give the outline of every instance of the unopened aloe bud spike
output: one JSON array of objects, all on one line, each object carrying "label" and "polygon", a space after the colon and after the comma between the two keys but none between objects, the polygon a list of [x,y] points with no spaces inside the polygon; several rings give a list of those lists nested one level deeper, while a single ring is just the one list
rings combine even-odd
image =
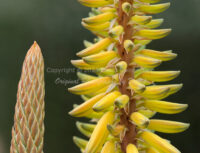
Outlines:
[{"label": "unopened aloe bud spike", "polygon": [[45,91],[44,86],[44,63],[42,54],[40,48],[36,42],[34,43],[27,53],[22,67],[21,77],[18,85],[17,98],[16,107],[15,105],[14,125],[12,129],[12,138],[10,150],[10,153],[43,153],[44,129],[44,118],[45,114],[44,107],[45,103],[44,102]]}]

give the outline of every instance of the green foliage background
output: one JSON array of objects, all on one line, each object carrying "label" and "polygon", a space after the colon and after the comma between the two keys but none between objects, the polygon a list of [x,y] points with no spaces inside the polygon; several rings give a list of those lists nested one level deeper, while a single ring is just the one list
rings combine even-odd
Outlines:
[{"label": "green foliage background", "polygon": [[[45,60],[46,100],[46,117],[45,122],[46,128],[44,153],[78,153],[79,151],[72,142],[72,135],[80,135],[75,127],[75,119],[68,115],[68,111],[72,109],[73,104],[82,102],[80,98],[67,92],[67,88],[74,85],[73,80],[76,80],[76,75],[70,63],[70,59],[76,59],[75,53],[83,48],[82,41],[84,39],[92,40],[92,34],[83,28],[80,23],[81,19],[87,16],[89,9],[80,5],[76,0],[0,0],[0,153],[9,153],[9,148],[11,136],[11,129],[13,122],[14,109],[16,98],[17,86],[21,71],[22,62],[27,51],[34,40],[37,40],[42,49]],[[180,77],[172,82],[180,83],[184,83],[184,88],[178,94],[174,95],[167,99],[175,102],[188,103],[190,106],[188,110],[181,114],[177,115],[158,115],[157,117],[182,121],[191,123],[191,128],[187,131],[183,133],[174,135],[168,135],[160,134],[167,138],[184,153],[190,152],[195,153],[199,153],[200,123],[200,100],[200,67],[200,46],[200,0],[172,0],[170,9],[164,13],[157,15],[156,18],[163,17],[165,21],[162,27],[167,28],[171,27],[173,29],[172,34],[164,39],[155,41],[148,47],[153,49],[162,50],[172,49],[179,54],[177,59],[163,64],[159,69],[168,70],[176,70],[181,69],[182,73]],[[64,68],[72,71],[69,73],[51,73],[50,71],[54,69],[62,70]],[[54,81],[58,79],[73,81],[65,85]]]}]

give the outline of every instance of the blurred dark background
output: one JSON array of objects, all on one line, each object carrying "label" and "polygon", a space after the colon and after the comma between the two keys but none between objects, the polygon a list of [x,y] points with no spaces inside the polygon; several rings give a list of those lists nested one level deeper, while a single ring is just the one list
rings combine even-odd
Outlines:
[{"label": "blurred dark background", "polygon": [[[72,135],[80,135],[75,127],[75,119],[69,116],[68,113],[72,108],[73,104],[82,102],[80,98],[67,92],[67,88],[74,85],[73,81],[67,85],[61,84],[56,84],[55,80],[59,78],[65,80],[75,80],[76,76],[75,72],[65,73],[53,73],[47,70],[59,70],[73,68],[70,63],[70,59],[76,59],[75,53],[84,48],[82,43],[83,39],[92,40],[94,36],[80,25],[81,18],[87,16],[89,9],[80,5],[76,0],[0,0],[0,153],[9,153],[9,149],[11,136],[11,130],[13,123],[14,108],[16,101],[17,86],[21,71],[21,67],[26,53],[29,48],[35,39],[41,47],[45,60],[46,100],[46,115],[45,122],[46,128],[44,153],[65,153],[69,152],[78,153],[79,151],[72,142]],[[166,20],[161,28],[167,28],[171,27],[173,29],[172,34],[164,39],[155,41],[148,48],[160,50],[166,50],[170,49],[179,54],[177,59],[163,64],[159,69],[168,70],[177,70],[181,69],[182,73],[179,78],[172,82],[184,83],[184,88],[177,94],[170,97],[166,100],[189,104],[189,109],[181,114],[175,115],[157,115],[166,119],[172,119],[185,122],[190,122],[191,126],[189,130],[181,134],[169,135],[162,135],[171,140],[172,143],[180,149],[182,153],[199,153],[200,123],[200,80],[200,39],[200,1],[198,0],[172,0],[170,9],[162,14],[156,15],[156,18],[162,17]]]}]

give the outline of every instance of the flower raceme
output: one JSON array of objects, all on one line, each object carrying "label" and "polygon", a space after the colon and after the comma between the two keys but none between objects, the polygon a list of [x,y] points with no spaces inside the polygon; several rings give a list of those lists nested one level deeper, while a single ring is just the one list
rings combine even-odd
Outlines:
[{"label": "flower raceme", "polygon": [[74,105],[74,109],[68,113],[75,117],[83,117],[92,119],[90,123],[77,122],[77,129],[89,139],[84,139],[77,137],[72,138],[83,153],[139,153],[180,153],[180,151],[176,148],[167,140],[157,135],[156,132],[171,133],[177,133],[182,132],[188,128],[189,124],[173,121],[153,119],[156,113],[169,114],[176,114],[185,110],[189,105],[165,101],[163,99],[181,90],[182,84],[156,85],[157,82],[167,82],[177,77],[181,71],[159,71],[155,70],[162,62],[169,61],[178,56],[170,50],[164,51],[159,51],[145,48],[153,40],[160,39],[166,36],[170,33],[171,29],[155,29],[163,23],[163,19],[154,19],[151,15],[163,12],[170,6],[170,3],[156,4],[160,0],[78,0],[83,5],[92,8],[89,17],[82,19],[82,25],[96,35],[94,42],[84,41],[85,49],[76,54],[82,59],[70,61],[76,67],[83,70],[92,70],[94,74],[89,74],[78,72],[77,74],[82,83],[69,89],[70,93],[80,95],[84,102],[79,105]]}]

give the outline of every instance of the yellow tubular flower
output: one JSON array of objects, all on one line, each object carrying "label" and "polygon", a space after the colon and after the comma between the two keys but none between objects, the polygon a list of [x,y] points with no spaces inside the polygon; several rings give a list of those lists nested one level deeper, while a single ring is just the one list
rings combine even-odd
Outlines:
[{"label": "yellow tubular flower", "polygon": [[147,153],[159,153],[156,149],[152,148],[149,148],[145,150],[146,152]]},{"label": "yellow tubular flower", "polygon": [[116,100],[115,98],[115,102],[114,102],[117,107],[121,108],[125,107],[125,106],[129,101],[129,97],[126,95],[123,95],[119,96]]},{"label": "yellow tubular flower", "polygon": [[91,135],[91,131],[88,131],[83,128],[82,129],[81,123],[77,122],[76,123],[77,129],[84,135],[87,137],[90,137]]},{"label": "yellow tubular flower", "polygon": [[96,126],[95,124],[91,124],[79,122],[76,123],[79,124],[81,128],[89,132],[93,132],[93,131]]},{"label": "yellow tubular flower", "polygon": [[79,72],[77,72],[77,75],[79,79],[83,82],[86,82],[97,79],[97,77],[86,74]]},{"label": "yellow tubular flower", "polygon": [[106,13],[107,12],[116,12],[116,8],[114,8],[107,6],[109,7],[99,7],[100,12]]},{"label": "yellow tubular flower", "polygon": [[113,38],[115,38],[121,35],[123,31],[123,27],[119,25],[120,26],[117,26],[113,28],[109,31],[109,36]]},{"label": "yellow tubular flower", "polygon": [[111,106],[113,106],[115,99],[119,97],[121,94],[119,91],[113,91],[115,92],[110,92],[112,93],[108,94],[94,105],[93,108],[93,110],[97,112],[102,111],[110,107]]},{"label": "yellow tubular flower", "polygon": [[111,125],[107,125],[107,128],[111,135],[115,136],[116,137],[120,135],[121,133],[125,128],[125,126],[123,125],[119,125],[121,124],[115,126]]},{"label": "yellow tubular flower", "polygon": [[140,0],[141,2],[150,3],[156,3],[161,1],[159,0]]},{"label": "yellow tubular flower", "polygon": [[77,68],[88,72],[78,72],[77,76],[82,83],[68,89],[71,93],[80,95],[84,102],[78,105],[74,105],[74,109],[68,113],[75,117],[84,117],[93,121],[88,123],[77,122],[76,124],[79,131],[85,136],[89,138],[89,141],[74,137],[74,141],[83,153],[180,153],[169,141],[158,136],[153,132],[174,133],[184,132],[189,126],[189,124],[176,121],[171,121],[159,119],[154,119],[158,113],[167,114],[175,114],[183,112],[189,105],[165,101],[165,98],[177,92],[182,88],[183,84],[167,84],[163,85],[160,83],[172,80],[179,76],[180,71],[170,70],[155,70],[161,63],[175,59],[178,55],[170,50],[161,51],[148,48],[148,46],[152,41],[166,37],[171,31],[171,29],[156,29],[163,23],[164,19],[154,19],[154,15],[169,9],[170,3],[165,3],[155,4],[161,1],[159,0],[79,0],[80,4],[92,8],[89,17],[82,18],[82,25],[96,36],[93,41],[84,40],[84,44],[85,48],[76,54],[80,59],[70,61]]},{"label": "yellow tubular flower", "polygon": [[131,20],[131,21],[136,23],[145,25],[146,24],[150,22],[152,18],[152,16],[140,16],[136,15],[132,17]]},{"label": "yellow tubular flower", "polygon": [[109,77],[104,77],[102,78],[98,78],[94,80],[84,83],[81,84],[68,89],[71,92],[75,94],[79,94],[79,95],[91,93],[100,89],[107,85],[111,84],[112,83],[112,79]]},{"label": "yellow tubular flower", "polygon": [[87,63],[91,65],[95,65],[99,66],[101,65],[103,67],[107,65],[109,61],[117,57],[117,56],[116,52],[112,51],[106,51],[108,52],[104,52],[88,56],[84,57],[83,56],[83,60]]},{"label": "yellow tubular flower", "polygon": [[161,87],[168,88],[170,89],[166,97],[163,97],[166,98],[168,96],[177,92],[182,88],[183,84],[174,84],[170,85],[157,85],[157,88],[163,88]]},{"label": "yellow tubular flower", "polygon": [[83,19],[83,23],[84,22],[87,24],[95,24],[104,23],[104,22],[112,20],[115,16],[116,15],[112,12],[105,12],[107,13],[103,13],[99,15]]},{"label": "yellow tubular flower", "polygon": [[94,153],[99,151],[104,143],[105,143],[106,139],[107,138],[109,133],[107,129],[107,125],[110,124],[112,124],[114,120],[114,113],[112,112],[107,112],[98,122],[96,127],[95,128],[87,145],[86,148],[85,152],[88,153]]},{"label": "yellow tubular flower", "polygon": [[163,82],[171,80],[177,77],[180,73],[180,71],[146,71],[144,72],[137,77],[140,77],[147,80],[157,82]]},{"label": "yellow tubular flower", "polygon": [[100,76],[110,76],[115,75],[115,69],[113,68],[107,69],[101,68],[96,70],[98,71],[96,73]]},{"label": "yellow tubular flower", "polygon": [[139,50],[138,54],[141,55],[147,56],[158,59],[164,61],[168,61],[173,59],[176,58],[177,54],[169,52],[162,52],[148,49],[144,49],[140,51]]},{"label": "yellow tubular flower", "polygon": [[109,38],[106,38],[99,41],[99,42],[95,44],[90,47],[89,47],[82,51],[77,53],[77,57],[78,56],[82,57],[94,54],[99,52],[103,50],[109,46],[112,42],[113,41]]},{"label": "yellow tubular flower", "polygon": [[122,5],[122,10],[128,15],[130,12],[132,8],[131,4],[127,2],[124,2]]},{"label": "yellow tubular flower", "polygon": [[130,117],[131,119],[134,123],[135,124],[140,127],[142,128],[146,128],[147,127],[149,123],[149,119],[145,116],[138,112],[133,112],[135,113],[132,113]]},{"label": "yellow tubular flower", "polygon": [[115,148],[116,150],[114,142],[112,141],[107,141],[101,151],[101,153],[116,153]]},{"label": "yellow tubular flower", "polygon": [[97,32],[108,29],[110,25],[110,22],[107,22],[93,25],[87,24],[84,22],[82,22],[82,25],[89,30],[96,32]]},{"label": "yellow tubular flower", "polygon": [[153,19],[155,20],[150,20],[152,21],[146,24],[145,23],[145,27],[150,28],[151,29],[156,28],[160,26],[162,25],[160,24],[162,24],[164,20],[162,19]]},{"label": "yellow tubular flower", "polygon": [[[89,98],[93,98],[95,96],[99,94],[104,93],[109,89],[109,85],[107,85],[102,88],[90,93],[85,94],[85,96]],[[112,87],[111,84],[110,86]]]},{"label": "yellow tubular flower", "polygon": [[96,68],[100,68],[98,66],[90,65],[86,63],[82,60],[71,60],[71,63],[76,67],[79,69],[88,70],[95,70]]},{"label": "yellow tubular flower", "polygon": [[161,120],[151,119],[153,120],[150,120],[149,126],[147,128],[152,130],[166,133],[177,133],[185,131],[189,126],[189,124],[178,122],[173,121]]},{"label": "yellow tubular flower", "polygon": [[136,93],[140,93],[144,92],[145,88],[146,88],[145,85],[136,80],[132,79],[134,80],[130,80],[129,83],[130,88],[136,92]]},{"label": "yellow tubular flower", "polygon": [[144,105],[145,107],[157,112],[167,114],[174,114],[179,113],[185,110],[188,106],[187,104],[181,104],[168,102],[155,100],[146,100],[145,102],[144,100]]},{"label": "yellow tubular flower", "polygon": [[151,43],[152,40],[150,40],[146,39],[148,40],[141,39],[143,40],[139,39],[135,39],[134,42],[136,44],[144,46],[150,43]]},{"label": "yellow tubular flower", "polygon": [[138,114],[139,113],[147,117],[148,118],[152,118],[155,114],[156,116],[156,112],[151,110],[146,109],[144,110],[138,110]]},{"label": "yellow tubular flower", "polygon": [[87,145],[88,141],[85,140],[75,136],[73,138],[74,143],[81,149],[85,149],[86,145]]},{"label": "yellow tubular flower", "polygon": [[139,6],[138,11],[141,11],[148,14],[155,14],[160,13],[164,11],[169,8],[170,4],[171,3],[165,3],[161,4],[149,5],[140,5],[140,8]]},{"label": "yellow tubular flower", "polygon": [[153,30],[149,30],[143,29],[145,30],[141,30],[136,33],[136,36],[138,36],[148,39],[152,39],[152,40],[156,39],[160,39],[167,36],[171,31],[171,29],[167,29]]},{"label": "yellow tubular flower", "polygon": [[156,86],[150,86],[146,87],[146,90],[142,93],[140,94],[144,97],[150,99],[161,99],[165,98],[168,94],[170,90],[170,88],[166,87],[162,87],[158,86],[154,85]]},{"label": "yellow tubular flower", "polygon": [[111,4],[113,3],[113,0],[79,0],[80,3],[85,6],[90,7],[99,7]]},{"label": "yellow tubular flower", "polygon": [[133,62],[137,64],[142,67],[147,68],[154,68],[160,65],[162,61],[157,59],[145,56],[137,55],[133,60]]},{"label": "yellow tubular flower", "polygon": [[93,45],[93,43],[86,40],[84,40],[83,43],[86,48],[87,48]]},{"label": "yellow tubular flower", "polygon": [[127,67],[127,63],[124,61],[122,61],[116,64],[116,71],[119,73],[124,73],[126,71]]},{"label": "yellow tubular flower", "polygon": [[89,100],[89,97],[88,97],[84,95],[79,96],[85,101]]},{"label": "yellow tubular flower", "polygon": [[91,112],[92,110],[93,105],[97,103],[100,99],[104,97],[106,95],[103,93],[101,94],[100,94],[94,97],[83,103],[77,107],[75,108],[70,112],[69,113],[70,115],[75,116],[80,116],[85,115],[86,112],[87,114]]},{"label": "yellow tubular flower", "polygon": [[124,43],[124,47],[127,52],[129,52],[133,50],[134,48],[134,43],[130,40],[125,40]]},{"label": "yellow tubular flower", "polygon": [[126,152],[129,153],[139,153],[137,147],[133,144],[129,144],[127,147]]},{"label": "yellow tubular flower", "polygon": [[[103,115],[103,113],[99,113],[92,111],[88,113],[87,111],[83,116],[80,117],[83,117],[91,119],[100,119]],[[90,111],[90,110],[89,109],[89,111]]]},{"label": "yellow tubular flower", "polygon": [[157,149],[158,151],[166,153],[181,153],[178,149],[173,146],[168,142],[164,139],[163,139],[157,135],[153,133],[146,131],[144,131],[141,135],[140,137],[147,143],[151,146]]}]

